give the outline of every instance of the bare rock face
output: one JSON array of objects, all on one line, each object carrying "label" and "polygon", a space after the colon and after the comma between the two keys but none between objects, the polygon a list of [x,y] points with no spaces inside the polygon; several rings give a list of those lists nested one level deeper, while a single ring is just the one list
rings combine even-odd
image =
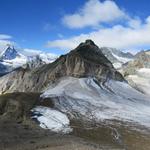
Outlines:
[{"label": "bare rock face", "polygon": [[96,78],[100,81],[105,81],[108,79],[112,79],[116,80],[123,81],[124,79],[120,73],[116,71],[111,63],[103,54],[100,49],[96,46],[94,42],[90,40],[86,40],[85,42],[80,44],[77,48],[73,50],[69,53],[65,55],[60,56],[56,61],[47,65],[44,65],[39,68],[33,69],[32,70],[27,68],[26,69],[20,68],[0,78],[0,93],[13,92],[40,92],[50,84],[55,82],[62,77],[69,76],[80,78],[83,77],[92,77]]},{"label": "bare rock face", "polygon": [[149,89],[150,87],[150,77],[149,79],[150,73],[150,52],[149,50],[147,51],[142,51],[136,54],[134,59],[125,64],[124,65],[121,71],[124,76],[130,85],[141,92],[145,94],[150,95]]},{"label": "bare rock face", "polygon": [[124,64],[123,68],[122,69],[123,71],[121,72],[125,75],[124,76],[132,75],[136,74],[137,70],[137,69],[146,68],[150,68],[150,52],[148,51],[142,51],[136,54],[134,59],[133,60],[128,62],[129,63]]}]

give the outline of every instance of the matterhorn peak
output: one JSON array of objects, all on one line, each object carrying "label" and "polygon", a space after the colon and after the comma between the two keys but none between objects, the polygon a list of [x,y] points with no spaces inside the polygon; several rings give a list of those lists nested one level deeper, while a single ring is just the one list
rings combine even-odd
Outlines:
[{"label": "matterhorn peak", "polygon": [[0,59],[3,60],[10,60],[15,59],[15,58],[20,56],[20,55],[16,49],[15,49],[13,45],[7,44],[5,49],[4,50],[1,54]]},{"label": "matterhorn peak", "polygon": [[14,49],[14,45],[8,44],[6,44],[6,48],[5,49],[9,48]]}]

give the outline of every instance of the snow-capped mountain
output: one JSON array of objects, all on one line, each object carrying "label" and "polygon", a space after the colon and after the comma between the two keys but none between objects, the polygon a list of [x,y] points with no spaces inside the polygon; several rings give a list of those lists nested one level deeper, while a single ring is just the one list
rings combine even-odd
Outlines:
[{"label": "snow-capped mountain", "polygon": [[47,64],[48,63],[50,63],[56,60],[57,57],[58,59],[58,55],[51,53],[47,53],[40,50],[28,49],[24,49],[22,50],[21,50],[23,55],[29,58],[30,59],[33,57],[34,58],[38,56],[39,56],[41,60]]},{"label": "snow-capped mountain", "polygon": [[22,49],[23,50],[18,50],[13,47],[15,46],[11,46],[10,45],[6,46],[6,48],[1,52],[0,57],[0,67],[3,68],[0,72],[1,74],[5,74],[19,67],[23,67],[27,66],[34,67],[39,67],[41,65],[53,62],[57,57],[56,55],[52,54],[46,53],[39,51],[38,54],[32,55],[34,54],[30,55],[24,55],[24,50]]},{"label": "snow-capped mountain", "polygon": [[6,46],[6,48],[3,48],[5,49],[1,52],[0,57],[0,68],[1,66],[0,74],[3,75],[15,69],[16,68],[21,66],[26,63],[26,57],[22,55],[12,46],[8,46],[10,45]]},{"label": "snow-capped mountain", "polygon": [[0,59],[3,60],[11,60],[16,58],[17,57],[21,57],[21,56],[14,47],[8,46],[0,55]]},{"label": "snow-capped mountain", "polygon": [[25,64],[26,62],[27,64],[27,60],[26,56],[25,56],[20,53],[12,46],[7,46],[2,52],[0,55],[0,60],[2,64],[8,66],[12,68],[12,70]]},{"label": "snow-capped mountain", "polygon": [[131,61],[134,57],[134,55],[128,52],[126,53],[120,50],[113,48],[105,47],[103,47],[99,49],[104,53],[104,54],[112,63],[116,69],[117,69],[121,68],[124,63]]}]

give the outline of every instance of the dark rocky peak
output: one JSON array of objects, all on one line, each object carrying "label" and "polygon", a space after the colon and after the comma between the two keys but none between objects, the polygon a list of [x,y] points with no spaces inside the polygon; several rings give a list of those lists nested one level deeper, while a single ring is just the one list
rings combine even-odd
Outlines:
[{"label": "dark rocky peak", "polygon": [[93,50],[98,49],[98,47],[92,40],[88,39],[86,41],[79,44],[79,47],[78,45],[76,49],[78,49],[76,50],[83,48],[83,47],[92,48]]},{"label": "dark rocky peak", "polygon": [[122,81],[124,80],[121,74],[119,74],[113,66],[112,64],[105,56],[101,51],[98,46],[95,45],[93,41],[89,40],[87,40],[83,43],[82,43],[73,50],[71,51],[67,54],[60,57],[54,62],[51,64],[47,65],[39,70],[41,73],[44,72],[46,72],[46,70],[51,70],[51,75],[53,72],[53,76],[55,79],[58,78],[66,76],[81,77],[93,77],[98,79],[99,80],[113,79]]},{"label": "dark rocky peak", "polygon": [[77,56],[83,59],[84,61],[88,61],[88,62],[97,64],[102,65],[108,66],[112,68],[113,68],[113,66],[109,60],[105,56],[102,52],[100,48],[91,40],[87,40],[83,43],[79,44],[79,46],[73,50],[68,54],[66,54],[70,56],[71,54],[72,56],[77,57]]},{"label": "dark rocky peak", "polygon": [[91,45],[96,46],[94,42],[90,39],[88,39],[84,42],[80,44],[85,45]]}]

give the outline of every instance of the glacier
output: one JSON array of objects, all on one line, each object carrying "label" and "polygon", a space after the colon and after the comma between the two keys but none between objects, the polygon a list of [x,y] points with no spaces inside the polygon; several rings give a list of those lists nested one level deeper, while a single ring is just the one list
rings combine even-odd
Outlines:
[{"label": "glacier", "polygon": [[94,78],[80,78],[68,77],[64,77],[56,84],[50,86],[45,90],[41,96],[43,99],[49,97],[53,100],[56,109],[64,113],[69,115],[70,117],[74,117],[78,116],[89,120],[93,120],[97,122],[108,120],[113,120],[124,121],[143,126],[150,128],[150,101],[149,97],[143,94],[131,87],[128,83],[112,80],[108,80],[105,82],[99,82]]}]

